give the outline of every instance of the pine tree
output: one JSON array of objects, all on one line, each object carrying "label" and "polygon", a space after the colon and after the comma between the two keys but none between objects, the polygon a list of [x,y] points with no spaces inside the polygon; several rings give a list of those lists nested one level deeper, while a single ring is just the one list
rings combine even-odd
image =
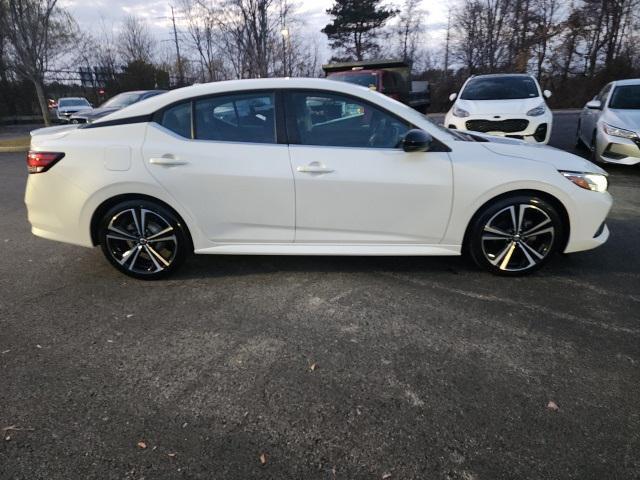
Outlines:
[{"label": "pine tree", "polygon": [[335,0],[333,7],[327,10],[328,14],[335,18],[321,31],[327,35],[332,49],[341,51],[345,57],[361,61],[366,56],[370,57],[375,55],[379,49],[377,39],[381,29],[388,19],[396,15],[397,10],[387,8],[381,5],[382,0]]}]

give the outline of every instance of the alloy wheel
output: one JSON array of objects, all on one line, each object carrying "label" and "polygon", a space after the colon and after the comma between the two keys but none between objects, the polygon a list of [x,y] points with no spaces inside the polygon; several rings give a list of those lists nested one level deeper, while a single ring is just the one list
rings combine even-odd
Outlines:
[{"label": "alloy wheel", "polygon": [[173,228],[169,222],[158,213],[142,207],[134,207],[119,212],[112,217],[108,224],[105,235],[107,250],[114,260],[124,269],[136,274],[143,275],[157,274],[169,268],[176,257],[178,250],[178,239]]},{"label": "alloy wheel", "polygon": [[534,268],[544,260],[552,251],[556,235],[553,221],[547,212],[535,205],[521,203],[505,207],[492,216],[484,226],[481,237],[482,252],[489,263],[500,270],[506,272],[520,272]]}]

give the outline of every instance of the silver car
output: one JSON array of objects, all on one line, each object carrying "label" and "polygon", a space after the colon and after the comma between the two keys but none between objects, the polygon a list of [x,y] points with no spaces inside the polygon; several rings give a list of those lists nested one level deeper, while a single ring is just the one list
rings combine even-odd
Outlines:
[{"label": "silver car", "polygon": [[58,120],[65,122],[69,121],[71,116],[79,112],[84,112],[92,110],[93,108],[86,98],[82,97],[66,97],[58,99],[57,116]]},{"label": "silver car", "polygon": [[605,163],[614,163],[624,165],[634,165],[640,163],[640,79],[632,79],[612,82],[606,85],[595,98],[586,104],[580,115],[577,133],[577,146],[586,146],[590,149],[593,161]]}]

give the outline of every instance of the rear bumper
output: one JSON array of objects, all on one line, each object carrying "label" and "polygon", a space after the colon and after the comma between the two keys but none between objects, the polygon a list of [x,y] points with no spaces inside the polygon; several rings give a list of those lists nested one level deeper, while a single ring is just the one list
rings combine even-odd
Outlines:
[{"label": "rear bumper", "polygon": [[81,217],[81,206],[85,204],[88,197],[87,193],[55,172],[55,167],[50,172],[29,175],[27,181],[25,200],[32,232],[34,235],[44,238],[87,247],[93,247],[89,225],[82,225],[78,222]]}]

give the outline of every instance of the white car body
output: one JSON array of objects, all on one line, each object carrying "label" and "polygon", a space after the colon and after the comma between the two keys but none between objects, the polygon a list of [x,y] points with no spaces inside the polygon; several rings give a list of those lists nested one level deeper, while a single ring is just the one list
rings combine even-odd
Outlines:
[{"label": "white car body", "polygon": [[[489,201],[509,192],[535,191],[558,200],[566,211],[570,228],[563,250],[568,253],[594,248],[605,242],[609,233],[603,223],[613,203],[609,194],[581,189],[562,176],[558,170],[604,174],[602,169],[579,157],[561,151],[502,139],[497,143],[465,141],[439,127],[418,112],[382,94],[347,83],[316,79],[256,79],[202,84],[175,90],[122,109],[82,129],[74,125],[41,129],[32,132],[32,152],[64,152],[65,157],[45,173],[29,175],[25,199],[34,235],[86,247],[96,245],[94,214],[106,203],[119,196],[143,195],[169,206],[183,219],[197,254],[391,255],[460,255],[468,224],[476,212]],[[398,148],[365,148],[310,146],[282,143],[265,144],[185,139],[152,120],[150,116],[165,107],[187,99],[247,91],[296,91],[300,89],[347,96],[375,105],[431,135],[446,148],[435,151],[408,153]]]},{"label": "white car body", "polygon": [[[477,75],[468,79],[463,86],[459,94],[453,94],[449,97],[456,100],[446,115],[444,125],[448,128],[471,131],[519,139],[536,144],[548,144],[553,124],[553,116],[545,101],[545,96],[550,96],[549,92],[541,90],[540,86],[535,78],[529,75],[514,74]],[[506,78],[525,79],[535,85],[535,96],[527,98],[478,100],[465,99],[465,92],[470,83],[479,80],[500,80]],[[527,114],[538,108],[544,108],[544,112],[535,116]],[[466,112],[466,116],[456,116],[457,111]]]},{"label": "white car body", "polygon": [[637,104],[632,106],[635,108],[618,108],[612,103],[617,89],[622,93],[624,88],[636,87],[636,93],[640,88],[640,79],[630,79],[608,83],[593,100],[587,103],[581,113],[578,128],[578,142],[592,149],[592,159],[597,162],[627,165],[635,165],[640,163],[640,109]]}]

